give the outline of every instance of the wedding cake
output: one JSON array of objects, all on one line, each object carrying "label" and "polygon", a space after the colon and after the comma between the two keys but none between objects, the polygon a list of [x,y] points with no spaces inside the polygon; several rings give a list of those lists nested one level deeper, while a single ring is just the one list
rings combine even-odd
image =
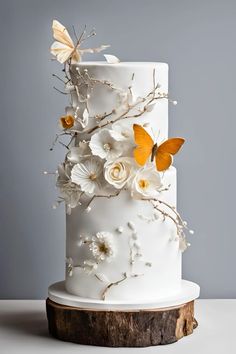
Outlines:
[{"label": "wedding cake", "polygon": [[[59,194],[55,207],[64,202],[66,207],[66,273],[62,291],[81,303],[84,298],[91,304],[135,305],[142,309],[143,304],[163,304],[169,298],[169,305],[184,302],[183,291],[189,286],[194,289],[187,301],[198,297],[199,289],[196,284],[184,282],[182,278],[181,263],[182,254],[188,247],[187,233],[194,234],[177,210],[176,196],[177,190],[176,182],[177,174],[176,169],[173,165],[173,156],[178,153],[184,143],[184,138],[168,138],[168,103],[177,104],[168,96],[168,67],[167,63],[149,62],[123,62],[113,55],[105,55],[105,61],[82,61],[82,56],[86,53],[97,53],[109,47],[104,45],[97,48],[82,49],[81,44],[95,33],[83,33],[74,44],[67,30],[57,21],[53,21],[53,32],[55,40],[50,51],[63,66],[63,78],[53,75],[59,79],[58,83],[64,82],[64,88],[56,88],[69,98],[65,112],[59,119],[61,130],[57,135],[52,147],[59,142],[65,146],[65,161],[58,166],[57,183]],[[48,297],[61,303],[67,303],[60,296],[56,297],[52,287]]]}]

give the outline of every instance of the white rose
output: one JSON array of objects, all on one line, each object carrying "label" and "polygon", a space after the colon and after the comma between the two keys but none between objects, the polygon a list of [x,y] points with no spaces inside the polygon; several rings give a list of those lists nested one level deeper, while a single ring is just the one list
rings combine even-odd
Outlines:
[{"label": "white rose", "polygon": [[131,178],[134,171],[133,159],[131,158],[126,157],[122,157],[112,162],[107,162],[105,165],[105,170],[104,174],[105,178],[109,184],[113,185],[115,188],[120,189],[124,187],[130,179]]},{"label": "white rose", "polygon": [[134,199],[141,199],[143,198],[148,199],[155,198],[158,196],[159,190],[162,186],[160,173],[155,169],[154,165],[150,165],[150,166],[145,167],[138,170],[133,180],[131,188],[131,194]]}]

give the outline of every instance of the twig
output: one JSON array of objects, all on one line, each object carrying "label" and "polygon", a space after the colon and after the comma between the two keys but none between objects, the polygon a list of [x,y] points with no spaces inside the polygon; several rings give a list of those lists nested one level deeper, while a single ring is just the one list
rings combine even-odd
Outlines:
[{"label": "twig", "polygon": [[115,286],[126,280],[128,277],[126,273],[125,272],[123,278],[115,282],[108,283],[110,284],[106,286],[101,295],[101,299],[104,300],[105,300],[106,295],[109,289],[113,286]]},{"label": "twig", "polygon": [[88,208],[94,200],[96,198],[107,198],[109,199],[115,197],[119,195],[122,189],[118,191],[114,194],[106,195],[95,195],[90,199],[89,203],[88,203],[86,208]]}]

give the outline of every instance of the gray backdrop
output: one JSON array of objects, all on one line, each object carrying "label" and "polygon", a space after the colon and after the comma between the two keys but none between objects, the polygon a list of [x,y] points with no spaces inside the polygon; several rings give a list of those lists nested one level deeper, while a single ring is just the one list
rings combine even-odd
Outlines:
[{"label": "gray backdrop", "polygon": [[176,161],[178,172],[178,195],[179,209],[195,230],[195,235],[191,237],[192,246],[183,256],[183,276],[200,284],[202,297],[217,298],[236,298],[235,267],[236,238],[235,229],[235,152],[236,66],[235,62],[236,4],[234,0],[215,1],[205,0],[198,1],[142,0],[66,0],[49,1],[23,0],[7,0],[1,2],[0,16],[1,50],[0,60],[1,68],[0,84],[1,88],[1,141],[1,191],[0,298],[45,298],[49,284],[64,278],[65,222],[63,207],[55,211],[51,207],[56,197],[53,177],[43,176],[42,170],[55,170],[57,163],[64,157],[64,150],[60,147],[49,153],[49,147],[57,130],[57,121],[67,102],[66,98],[52,89],[54,82],[50,74],[59,70],[59,66],[50,60],[49,47],[52,41],[51,30],[52,19],[56,18],[67,25],[95,26],[98,34],[91,44],[112,43],[111,52],[125,61],[164,61],[170,64],[170,93],[180,103],[175,107],[170,106],[170,134],[183,135],[188,141]]}]

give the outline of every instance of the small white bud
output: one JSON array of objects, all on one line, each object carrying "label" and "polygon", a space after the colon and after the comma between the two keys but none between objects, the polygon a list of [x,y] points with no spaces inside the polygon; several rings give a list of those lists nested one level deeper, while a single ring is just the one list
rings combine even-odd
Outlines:
[{"label": "small white bud", "polygon": [[130,220],[127,224],[129,228],[133,231],[135,231],[135,224],[131,221]]},{"label": "small white bud", "polygon": [[173,105],[177,105],[178,102],[175,100],[171,103],[173,103]]},{"label": "small white bud", "polygon": [[43,174],[46,175],[49,173],[47,171],[43,171]]},{"label": "small white bud", "polygon": [[121,226],[119,226],[116,230],[117,232],[121,234],[122,232],[123,234],[124,228]]},{"label": "small white bud", "polygon": [[189,233],[193,235],[194,234],[194,230],[189,230]]}]

